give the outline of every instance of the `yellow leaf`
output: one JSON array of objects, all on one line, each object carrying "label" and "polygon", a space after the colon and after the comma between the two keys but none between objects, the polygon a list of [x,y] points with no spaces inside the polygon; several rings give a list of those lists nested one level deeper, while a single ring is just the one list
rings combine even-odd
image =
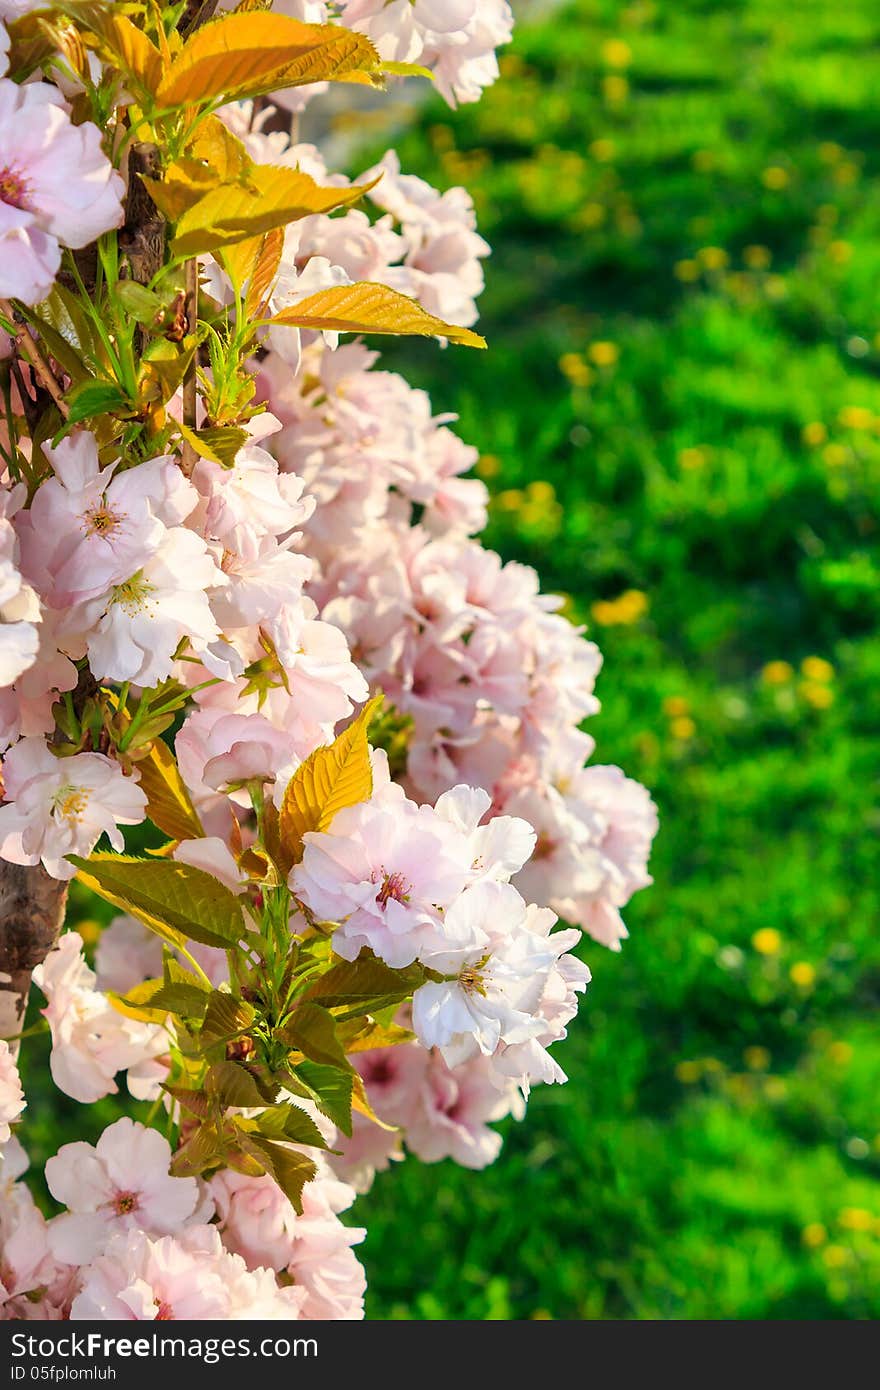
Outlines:
[{"label": "yellow leaf", "polygon": [[325,80],[342,80],[356,71],[380,72],[381,64],[377,51],[366,37],[335,25],[310,25],[283,15],[258,12],[246,14],[230,14],[200,28],[187,42],[173,62],[155,94],[161,107],[170,108],[219,98],[236,99],[263,94],[283,87]]},{"label": "yellow leaf", "polygon": [[260,235],[310,214],[327,212],[356,202],[373,184],[331,188],[319,185],[308,175],[300,171],[268,165],[254,166],[250,175],[251,189],[236,185],[215,188],[181,215],[172,248],[179,258],[186,258],[217,250],[240,241]]},{"label": "yellow leaf", "polygon": [[338,1034],[347,1054],[351,1054],[363,1051],[390,1047],[415,1041],[415,1036],[413,1032],[394,1023],[383,1025],[367,1017],[367,1020],[355,1020],[339,1027]]},{"label": "yellow leaf", "polygon": [[445,337],[451,342],[484,349],[486,344],[482,337],[468,329],[447,324],[427,312],[414,300],[378,283],[359,282],[349,286],[339,286],[320,291],[272,317],[272,324],[331,331]]},{"label": "yellow leaf", "polygon": [[134,986],[123,996],[114,991],[107,991],[107,996],[113,1008],[122,1015],[139,1021],[153,1023],[163,1023],[169,1010],[162,1008],[149,1008],[149,1001],[162,988],[164,981],[160,978],[147,980]]},{"label": "yellow leaf", "polygon": [[237,292],[241,292],[252,274],[258,257],[264,245],[266,234],[248,237],[220,250],[218,255]]},{"label": "yellow leaf", "polygon": [[133,76],[142,88],[154,95],[162,82],[165,66],[161,52],[142,30],[136,27],[125,15],[117,13],[112,9],[93,4],[82,7],[82,17],[98,40],[97,50],[125,75]]},{"label": "yellow leaf", "polygon": [[278,272],[284,243],[284,230],[279,227],[268,232],[263,239],[258,254],[254,263],[245,301],[245,314],[248,319],[257,318],[263,310]]},{"label": "yellow leaf", "polygon": [[399,1127],[386,1123],[375,1112],[368,1098],[360,1073],[354,1072],[351,1102],[353,1111],[357,1111],[369,1119],[380,1128],[389,1132],[395,1132]]},{"label": "yellow leaf", "polygon": [[209,165],[219,181],[225,183],[250,177],[254,165],[243,143],[218,116],[210,115],[200,121],[194,138],[187,148],[187,153]]},{"label": "yellow leaf", "polygon": [[367,730],[382,696],[369,701],[354,722],[330,745],[316,749],[296,771],[286,788],[279,817],[280,840],[286,855],[294,863],[302,856],[302,837],[307,831],[325,831],[342,808],[368,800],[372,792],[372,776],[367,739]]},{"label": "yellow leaf", "polygon": [[256,192],[252,182],[254,165],[241,141],[215,116],[211,115],[200,121],[196,134],[181,157],[168,165],[161,179],[140,176],[157,206],[168,220],[175,222],[190,208],[221,185],[240,184],[250,189],[251,195]]},{"label": "yellow leaf", "polygon": [[155,739],[147,757],[137,762],[136,767],[140,775],[139,785],[147,797],[147,814],[155,825],[174,840],[201,838],[205,833],[179,772],[174,756],[162,739]]}]

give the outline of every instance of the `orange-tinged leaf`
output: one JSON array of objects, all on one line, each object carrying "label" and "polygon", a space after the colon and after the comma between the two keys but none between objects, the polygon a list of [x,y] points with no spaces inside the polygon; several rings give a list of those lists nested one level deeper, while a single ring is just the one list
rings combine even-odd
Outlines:
[{"label": "orange-tinged leaf", "polygon": [[372,282],[359,282],[349,286],[338,286],[317,292],[272,317],[272,324],[331,331],[443,337],[455,343],[478,348],[486,348],[485,340],[469,329],[448,324],[430,314],[416,301],[384,285]]},{"label": "orange-tinged leaf", "polygon": [[174,840],[201,838],[205,833],[180,774],[173,754],[160,738],[153,743],[148,756],[135,764],[140,775],[139,784],[147,797],[147,814],[155,825]]},{"label": "orange-tinged leaf", "polygon": [[366,37],[338,26],[306,24],[286,16],[260,12],[228,15],[203,26],[189,39],[171,65],[156,93],[160,106],[170,108],[220,98],[230,99],[254,96],[284,87],[324,80],[342,80],[355,71],[380,71],[381,64],[377,51]]},{"label": "orange-tinged leaf", "polygon": [[194,138],[187,148],[187,153],[209,165],[219,181],[225,183],[249,177],[255,165],[242,142],[218,116],[209,115],[199,122]]},{"label": "orange-tinged leaf", "polygon": [[381,1129],[390,1132],[395,1132],[399,1127],[382,1121],[374,1110],[369,1099],[360,1074],[355,1071],[353,1074],[352,1109],[358,1112],[370,1120]]},{"label": "orange-tinged leaf", "polygon": [[214,189],[183,213],[178,222],[172,249],[178,257],[185,258],[216,251],[234,243],[261,235],[310,214],[327,212],[356,202],[372,184],[332,188],[320,185],[304,172],[270,165],[254,166],[250,176],[251,188],[229,185]]},{"label": "orange-tinged leaf", "polygon": [[249,282],[245,303],[245,313],[248,318],[256,318],[262,310],[278,273],[284,242],[284,230],[279,227],[268,232],[262,240]]},{"label": "orange-tinged leaf", "polygon": [[282,803],[279,820],[280,840],[287,856],[295,863],[302,855],[302,837],[307,831],[326,831],[340,810],[369,799],[372,792],[372,775],[367,738],[367,730],[382,696],[369,701],[354,722],[330,745],[316,749],[300,766],[288,783]]},{"label": "orange-tinged leaf", "polygon": [[109,7],[105,9],[96,5],[88,5],[87,23],[97,39],[99,51],[125,74],[130,75],[149,93],[155,94],[163,79],[165,63],[161,52],[142,30],[136,27],[124,14],[116,13]]}]

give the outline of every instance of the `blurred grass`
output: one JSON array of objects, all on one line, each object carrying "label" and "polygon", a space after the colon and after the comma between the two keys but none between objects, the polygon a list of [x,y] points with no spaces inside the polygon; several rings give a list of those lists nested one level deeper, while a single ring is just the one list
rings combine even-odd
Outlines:
[{"label": "blurred grass", "polygon": [[[535,566],[604,648],[603,713],[590,723],[601,760],[617,762],[652,788],[663,818],[652,866],[657,882],[627,909],[632,938],[619,957],[587,945],[595,982],[560,1054],[570,1084],[534,1092],[525,1124],[510,1126],[500,1162],[482,1174],[410,1161],[381,1176],[352,1216],[367,1223],[368,1316],[375,1318],[855,1318],[880,1314],[880,968],[876,690],[880,682],[878,508],[880,473],[880,188],[878,184],[880,13],[872,1],[680,0],[674,5],[583,0],[520,26],[501,81],[477,106],[452,114],[433,100],[400,145],[403,167],[443,186],[466,183],[494,251],[481,307],[489,354],[415,346],[385,349],[385,362],[432,391],[436,410],[456,409],[494,496],[488,543]],[[29,1149],[37,1166],[65,1139],[96,1137],[117,1106],[78,1107],[48,1088],[44,1047],[31,1043],[24,1053]],[[74,918],[96,908],[75,888]]]},{"label": "blurred grass", "polygon": [[560,1054],[570,1085],[534,1092],[525,1124],[511,1127],[500,1162],[481,1175],[409,1162],[380,1177],[362,1207],[371,1317],[847,1318],[880,1314],[880,1079],[877,806],[880,555],[877,548],[880,469],[880,188],[878,184],[880,12],[870,0],[809,0],[795,9],[779,0],[680,0],[674,5],[583,0],[521,25],[499,82],[478,105],[452,115],[434,100],[400,145],[402,166],[440,185],[467,184],[493,252],[481,309],[489,353],[391,348],[384,357],[459,416],[494,496],[489,541],[507,557],[533,563],[606,652],[602,714],[590,723],[601,761],[615,761],[650,785],[662,809],[652,888],[628,908],[632,937],[620,957],[585,947],[596,980]]}]

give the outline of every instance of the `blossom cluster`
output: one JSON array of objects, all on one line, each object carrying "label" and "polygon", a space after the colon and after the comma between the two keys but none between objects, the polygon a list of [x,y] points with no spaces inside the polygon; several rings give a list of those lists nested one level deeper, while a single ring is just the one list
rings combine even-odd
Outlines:
[{"label": "blossom cluster", "polygon": [[[123,1115],[96,1142],[65,1144],[45,1167],[56,1215],[44,1217],[23,1177],[28,1161],[15,1133],[26,1109],[13,1033],[0,1041],[0,1318],[351,1318],[363,1316],[364,1273],[352,1249],[366,1234],[339,1217],[402,1152],[480,1169],[499,1155],[498,1120],[522,1116],[531,1087],[567,1079],[550,1047],[564,1039],[591,974],[573,951],[583,931],[615,950],[626,933],[620,910],[643,885],[657,816],[648,793],[616,768],[590,763],[594,742],[579,726],[595,712],[600,653],[540,590],[537,574],[482,547],[487,489],[468,474],[477,457],[423,393],[385,370],[360,339],[339,344],[339,330],[269,322],[319,292],[369,282],[406,296],[446,326],[474,324],[488,251],[465,189],[438,191],[402,170],[393,151],[355,180],[328,171],[318,150],[271,129],[273,110],[246,101],[221,107],[222,121],[254,163],[306,174],[322,189],[365,190],[365,207],[300,216],[285,229],[252,344],[253,407],[239,414],[232,457],[213,454],[205,390],[193,417],[178,381],[162,409],[128,410],[119,429],[68,419],[30,436],[48,370],[60,397],[69,391],[60,333],[41,359],[30,319],[67,267],[66,295],[80,270],[72,254],[121,227],[129,187],[96,123],[78,119],[55,68],[22,84],[0,76],[0,300],[15,301],[0,348],[8,408],[0,423],[0,859],[65,884],[97,847],[124,853],[133,826],[174,824],[153,863],[189,868],[238,914],[243,929],[226,949],[194,939],[152,910],[114,917],[90,955],[81,936],[67,929],[33,974],[56,1088],[82,1105],[120,1094],[154,1102],[172,1138]],[[175,1000],[264,1001],[254,964],[281,911],[284,960],[271,987],[289,1000],[299,952],[329,938],[314,970],[361,964],[408,986],[370,1008],[362,1034],[332,1036],[359,1096],[349,1135],[290,1073],[268,1090],[244,1024],[218,1036],[228,1062],[314,1141],[280,1139],[286,1159],[308,1172],[298,1205],[253,1155],[257,1104],[212,1092],[226,1121],[251,1141],[250,1160],[182,1168],[181,1157],[206,1125],[208,1077],[181,1067],[183,1030],[172,1005],[151,1009],[145,991],[183,971]],[[317,25],[333,19],[371,39],[384,60],[428,65],[447,101],[473,101],[497,73],[494,51],[511,33],[505,0],[280,1],[275,11]],[[361,790],[284,842],[289,788],[358,724],[360,707],[383,695]],[[206,337],[242,303],[224,254],[200,250],[195,271]],[[28,0],[0,0],[1,24],[35,8]],[[206,349],[197,365],[209,389],[221,371]],[[282,109],[315,92],[309,87],[276,94]],[[181,440],[203,444],[185,466]],[[332,993],[319,1013],[337,1027]],[[138,431],[149,416],[162,447]],[[279,1013],[270,1041],[286,1041]],[[312,1055],[288,1038],[290,1056]]]}]

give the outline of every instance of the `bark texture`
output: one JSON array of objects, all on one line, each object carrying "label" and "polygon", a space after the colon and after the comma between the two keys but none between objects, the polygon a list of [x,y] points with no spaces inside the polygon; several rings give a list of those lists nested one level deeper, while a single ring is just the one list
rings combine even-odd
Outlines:
[{"label": "bark texture", "polygon": [[[22,1031],[33,969],[43,961],[57,940],[64,918],[68,883],[50,877],[41,866],[23,866],[0,860],[0,1037],[12,1039]],[[11,1043],[14,1052],[18,1045]]]}]

